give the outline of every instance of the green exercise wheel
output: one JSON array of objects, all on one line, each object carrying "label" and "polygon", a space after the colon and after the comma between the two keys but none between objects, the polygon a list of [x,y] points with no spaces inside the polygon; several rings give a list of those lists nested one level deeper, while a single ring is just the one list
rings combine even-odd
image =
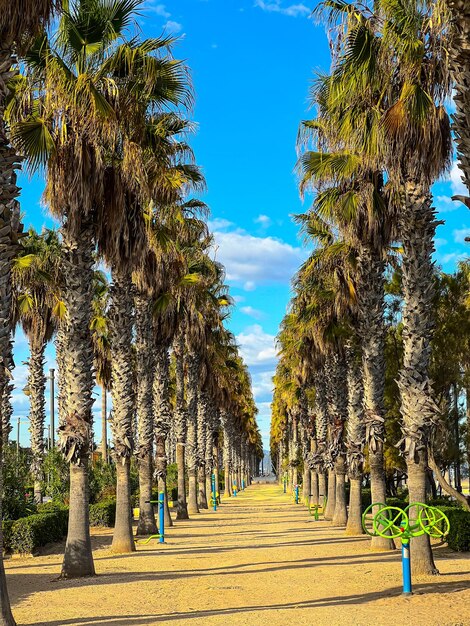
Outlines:
[{"label": "green exercise wheel", "polygon": [[433,538],[440,539],[446,537],[450,529],[450,522],[446,515],[439,509],[429,506],[430,510],[426,512],[426,516],[423,516],[424,510],[423,508],[418,515],[418,520],[424,531],[428,535]]},{"label": "green exercise wheel", "polygon": [[382,503],[374,503],[367,507],[362,516],[362,523],[363,529],[365,533],[372,537],[376,535],[373,524],[375,516],[377,512],[376,507],[378,507],[378,511],[383,510],[381,509],[386,508],[386,504]]},{"label": "green exercise wheel", "polygon": [[373,519],[373,528],[377,536],[385,538],[397,538],[402,536],[407,532],[409,521],[407,516],[401,508],[391,506],[387,506],[377,512]]},{"label": "green exercise wheel", "polygon": [[409,519],[408,531],[411,536],[415,537],[424,535],[426,532],[425,527],[432,522],[433,516],[433,508],[421,502],[412,502],[404,510]]}]

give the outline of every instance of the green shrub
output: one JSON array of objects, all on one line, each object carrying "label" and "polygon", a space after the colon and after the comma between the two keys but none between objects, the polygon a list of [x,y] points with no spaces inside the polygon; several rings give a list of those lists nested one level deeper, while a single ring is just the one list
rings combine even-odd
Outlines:
[{"label": "green shrub", "polygon": [[7,539],[4,543],[5,550],[17,553],[24,554],[32,553],[39,547],[46,545],[47,543],[60,541],[66,536],[68,524],[68,511],[65,507],[54,512],[48,513],[34,514],[24,518],[19,519],[10,523],[3,523],[3,531]]},{"label": "green shrub", "polygon": [[90,465],[88,471],[89,481],[90,503],[94,503],[112,499],[116,494],[116,469],[114,463],[104,463],[100,457],[94,465]]},{"label": "green shrub", "polygon": [[13,520],[7,520],[2,522],[3,540],[3,548],[5,552],[9,552],[11,544],[11,536],[12,532]]},{"label": "green shrub", "polygon": [[4,449],[3,474],[2,513],[3,520],[15,520],[29,515],[35,511],[34,496],[32,489],[28,490],[29,480],[29,464],[27,455],[25,451],[20,449],[18,456],[16,445],[8,444]]},{"label": "green shrub", "polygon": [[114,527],[116,514],[116,501],[111,499],[108,500],[89,505],[90,526]]},{"label": "green shrub", "polygon": [[439,509],[448,517],[450,525],[449,533],[447,537],[448,547],[455,551],[470,551],[470,512],[454,506],[440,506]]},{"label": "green shrub", "polygon": [[44,458],[44,475],[46,478],[42,485],[43,493],[52,499],[52,501],[62,504],[68,504],[70,483],[69,472],[69,465],[65,460],[58,448],[54,447],[47,452]]},{"label": "green shrub", "polygon": [[37,513],[44,514],[53,513],[64,510],[68,510],[68,506],[52,501],[50,501],[37,505]]}]

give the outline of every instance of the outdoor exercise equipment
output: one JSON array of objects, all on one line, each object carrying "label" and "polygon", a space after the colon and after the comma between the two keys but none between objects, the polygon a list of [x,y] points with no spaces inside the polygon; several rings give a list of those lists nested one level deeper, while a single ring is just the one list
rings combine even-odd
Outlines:
[{"label": "outdoor exercise equipment", "polygon": [[217,509],[217,501],[216,482],[216,478],[214,472],[211,477],[211,490],[212,492],[210,504],[213,506],[213,510],[216,511]]},{"label": "outdoor exercise equipment", "polygon": [[299,504],[299,485],[295,485],[294,488],[293,494],[295,502],[295,504]]},{"label": "outdoor exercise equipment", "polygon": [[411,503],[404,509],[380,503],[373,503],[365,511],[362,517],[362,526],[367,535],[391,539],[400,537],[402,544],[402,559],[403,593],[407,595],[412,593],[410,550],[410,539],[426,534],[434,538],[444,538],[450,530],[450,524],[446,515],[440,509],[418,502]]},{"label": "outdoor exercise equipment", "polygon": [[159,525],[160,533],[152,535],[145,539],[141,540],[136,540],[137,544],[144,545],[148,544],[151,540],[155,539],[159,539],[159,543],[165,543],[165,528],[164,517],[165,495],[163,491],[159,493],[158,500],[150,500],[145,502],[153,505],[158,504],[158,509]]},{"label": "outdoor exercise equipment", "polygon": [[319,502],[315,504],[311,505],[311,498],[314,496],[311,493],[310,496],[306,498],[306,504],[309,510],[309,514],[313,516],[315,521],[319,521],[319,515],[324,513],[325,508],[327,500],[326,496],[319,494]]},{"label": "outdoor exercise equipment", "polygon": [[241,489],[244,490],[245,488],[245,481],[246,480],[242,479],[241,484]]},{"label": "outdoor exercise equipment", "polygon": [[236,483],[233,483],[233,487],[232,492],[233,490],[233,496],[236,497],[237,495],[237,490],[238,488]]}]

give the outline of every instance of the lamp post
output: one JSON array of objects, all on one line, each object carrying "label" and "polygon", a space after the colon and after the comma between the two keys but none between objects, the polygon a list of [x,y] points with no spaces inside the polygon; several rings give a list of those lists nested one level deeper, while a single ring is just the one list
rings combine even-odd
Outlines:
[{"label": "lamp post", "polygon": [[54,448],[55,444],[55,369],[51,367],[49,371],[50,393],[50,449]]}]

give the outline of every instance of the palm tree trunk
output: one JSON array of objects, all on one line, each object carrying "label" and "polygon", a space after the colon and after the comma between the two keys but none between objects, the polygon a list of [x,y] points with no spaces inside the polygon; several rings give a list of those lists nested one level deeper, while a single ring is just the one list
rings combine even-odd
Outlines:
[{"label": "palm tree trunk", "polygon": [[88,508],[89,504],[88,477],[87,468],[92,438],[92,408],[94,400],[92,394],[94,386],[93,363],[94,358],[90,327],[92,315],[92,286],[94,259],[93,227],[82,222],[81,232],[75,233],[65,225],[63,229],[63,244],[65,288],[63,295],[67,315],[62,325],[62,333],[58,365],[61,382],[61,401],[63,412],[59,429],[58,445],[65,457],[70,463],[70,490],[69,525],[61,576],[65,578],[71,578],[95,575],[90,537]]},{"label": "palm tree trunk", "polygon": [[157,527],[154,514],[154,507],[150,502],[152,498],[153,474],[153,449],[154,427],[153,398],[154,366],[154,351],[152,313],[152,301],[147,294],[139,293],[135,299],[136,322],[135,335],[136,368],[137,388],[136,402],[138,429],[138,443],[136,453],[139,469],[139,485],[140,489],[139,506],[139,519],[137,529],[137,535],[152,535],[157,533]]},{"label": "palm tree trunk", "polygon": [[206,446],[207,428],[209,419],[208,414],[209,407],[208,406],[207,393],[201,390],[198,397],[197,408],[197,440],[198,478],[198,506],[204,509],[208,508],[206,488],[206,475],[205,462]]},{"label": "palm tree trunk", "polygon": [[103,386],[101,392],[102,407],[101,412],[102,422],[101,449],[102,459],[104,463],[108,463],[107,438],[107,390],[105,386]]},{"label": "palm tree trunk", "polygon": [[[2,477],[3,441],[7,441],[9,432],[8,413],[5,409],[5,397],[8,393],[9,384],[6,369],[10,367],[11,335],[11,261],[16,251],[16,234],[20,231],[19,216],[19,205],[16,199],[20,191],[16,184],[16,175],[15,170],[19,168],[21,160],[10,146],[5,127],[4,114],[6,100],[10,93],[8,82],[15,72],[11,71],[14,60],[11,49],[5,40],[1,45],[0,56],[0,355],[3,365],[0,369],[0,406],[2,413],[0,423],[2,431],[0,439],[0,493],[3,493],[2,484]],[[11,611],[3,562],[3,536],[0,528],[0,626],[16,626]]]},{"label": "palm tree trunk", "polygon": [[329,469],[328,472],[327,500],[327,504],[324,513],[324,520],[332,520],[334,513],[336,501],[336,475],[334,469]]},{"label": "palm tree trunk", "polygon": [[169,358],[167,346],[157,342],[155,349],[155,367],[153,389],[153,397],[155,424],[156,448],[156,472],[159,491],[164,491],[165,495],[165,526],[173,526],[169,510],[167,489],[166,485],[167,473],[167,466],[166,443],[170,431],[172,411],[170,401],[170,390]]},{"label": "palm tree trunk", "polygon": [[112,364],[112,385],[111,392],[113,403],[113,413],[112,428],[117,476],[116,519],[111,549],[115,552],[124,553],[135,551],[135,544],[132,533],[130,470],[130,460],[134,449],[133,426],[135,407],[134,381],[132,355],[133,307],[133,288],[129,269],[122,269],[114,267],[112,272],[113,284],[111,288],[110,325]]},{"label": "palm tree trunk", "polygon": [[178,492],[177,519],[189,519],[186,497],[186,489],[185,472],[186,468],[185,459],[185,449],[187,433],[187,425],[184,373],[184,332],[181,328],[174,342],[174,350],[176,366],[176,397],[175,420],[176,450],[176,459],[178,475]]},{"label": "palm tree trunk", "polygon": [[346,525],[347,519],[347,512],[345,490],[346,460],[346,452],[344,440],[344,426],[346,422],[348,410],[347,395],[344,390],[347,389],[347,369],[343,355],[335,354],[331,360],[329,370],[331,420],[331,434],[330,441],[331,457],[335,464],[336,483],[335,490],[335,506],[332,518],[333,525],[339,526]]},{"label": "palm tree trunk", "polygon": [[449,46],[451,63],[450,62],[452,76],[454,83],[454,99],[456,110],[452,116],[454,134],[459,160],[459,166],[462,172],[462,179],[470,193],[470,91],[469,87],[470,81],[470,53],[468,43],[468,39],[470,31],[470,7],[467,0],[447,0],[447,4],[451,12],[451,27],[452,37],[451,46]]},{"label": "palm tree trunk", "polygon": [[230,417],[226,411],[223,408],[220,413],[223,431],[223,453],[224,475],[224,497],[232,497],[231,466],[231,452],[230,431],[231,427],[230,422]]},{"label": "palm tree trunk", "polygon": [[187,371],[187,442],[186,452],[188,475],[188,514],[199,513],[198,502],[198,467],[197,463],[198,457],[198,393],[200,370],[200,357],[195,353],[188,354]]},{"label": "palm tree trunk", "polygon": [[[370,247],[362,246],[359,255],[359,281],[358,296],[359,332],[361,340],[364,384],[364,417],[366,429],[366,444],[368,444],[372,503],[385,503],[386,495],[383,444],[385,431],[384,427],[385,421],[384,393],[385,377],[384,275],[384,262],[381,254]],[[372,537],[371,544],[372,549],[385,550],[394,549],[394,541],[379,537]]]},{"label": "palm tree trunk", "polygon": [[349,509],[346,535],[354,535],[363,534],[362,523],[361,489],[364,460],[365,430],[363,418],[363,381],[361,364],[355,354],[352,346],[350,343],[347,348],[348,384],[348,418],[346,427],[347,433],[347,452],[348,472],[350,480]]},{"label": "palm tree trunk", "polygon": [[41,342],[37,346],[35,341],[30,341],[30,356],[28,364],[29,370],[28,380],[30,407],[29,415],[30,425],[32,458],[31,471],[34,478],[34,497],[37,504],[42,502],[43,463],[45,446],[44,443],[44,427],[46,415],[45,408],[45,389],[46,383],[44,371],[45,357],[44,359],[45,344]]},{"label": "palm tree trunk", "polygon": [[[432,259],[436,221],[429,189],[409,180],[405,187],[406,197],[400,220],[400,236],[403,248],[402,263],[404,303],[403,314],[403,338],[404,356],[398,382],[401,396],[402,428],[403,437],[401,444],[407,464],[409,497],[411,502],[426,502],[427,448],[431,431],[439,411],[434,401],[432,386],[429,377],[429,366],[433,328],[434,269]],[[413,540],[412,568],[416,574],[437,574],[428,535],[424,535]]]}]

